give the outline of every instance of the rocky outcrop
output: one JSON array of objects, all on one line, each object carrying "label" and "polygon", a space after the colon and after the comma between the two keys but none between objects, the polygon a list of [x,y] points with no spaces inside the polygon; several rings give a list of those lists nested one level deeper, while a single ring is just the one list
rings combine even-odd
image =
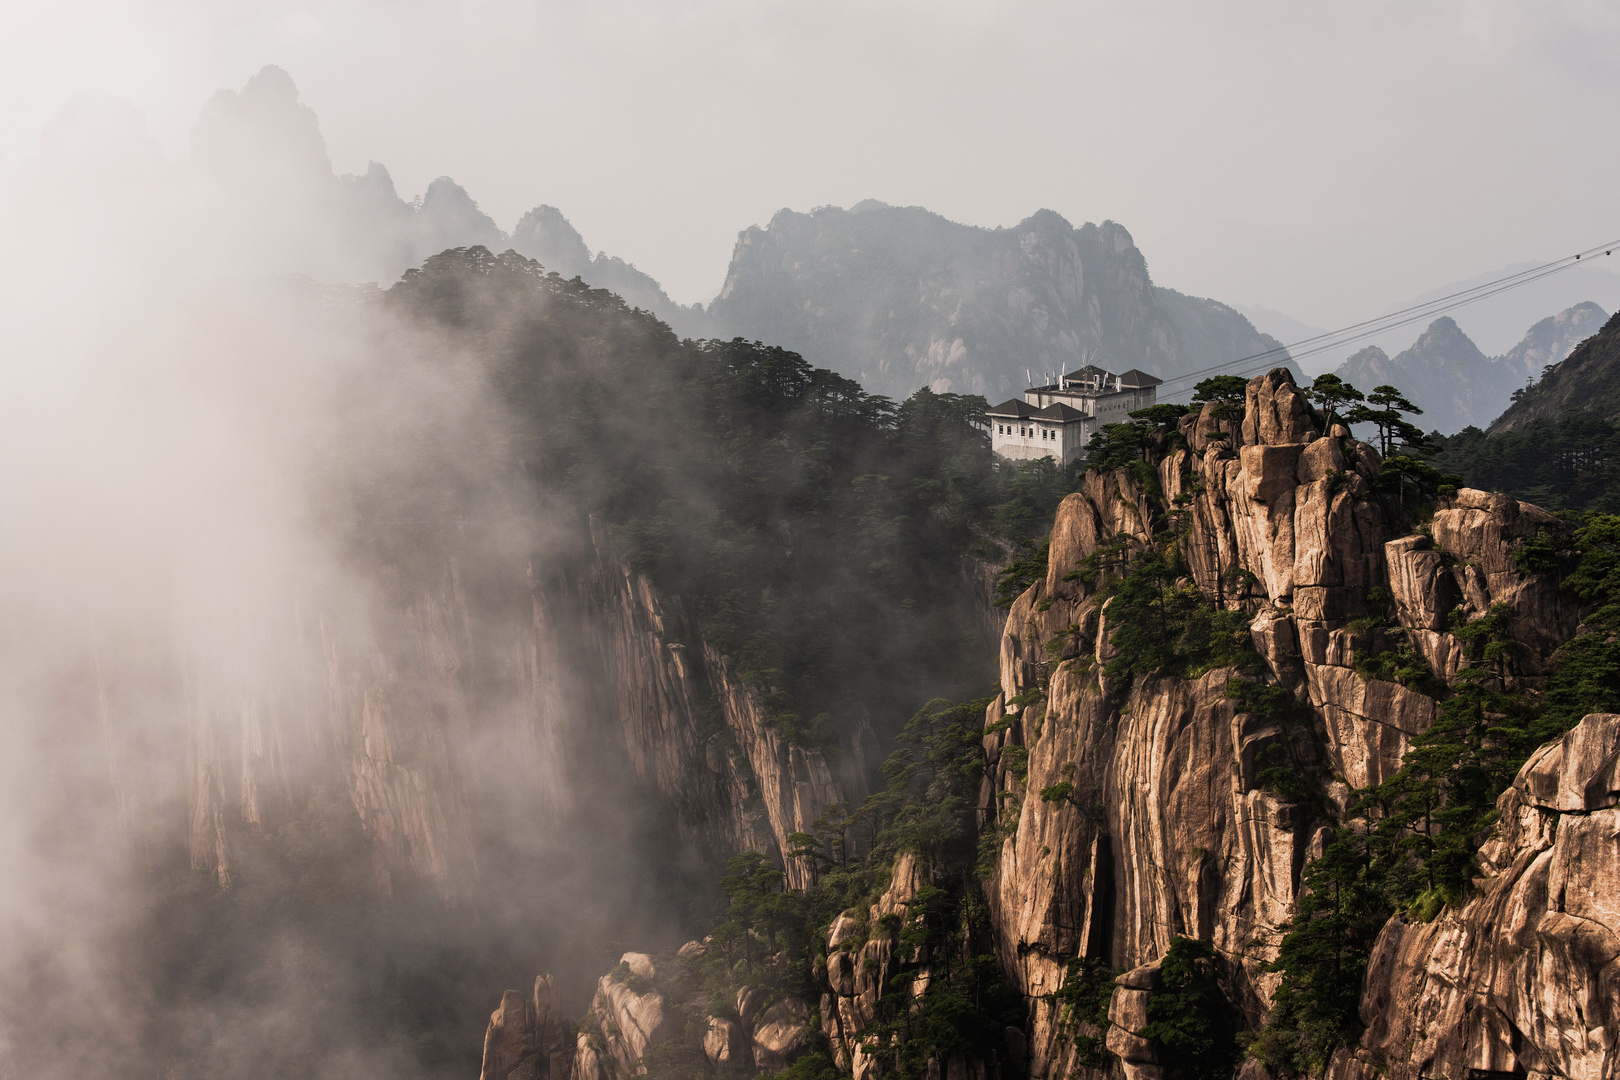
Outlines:
[{"label": "rocky outcrop", "polygon": [[1385,544],[1391,594],[1397,616],[1414,647],[1442,679],[1455,678],[1461,659],[1460,644],[1450,631],[1454,612],[1469,620],[1489,614],[1495,605],[1502,605],[1504,635],[1514,646],[1505,658],[1506,669],[1517,678],[1544,674],[1553,651],[1574,634],[1580,619],[1579,603],[1548,576],[1522,573],[1514,559],[1517,552],[1540,532],[1551,532],[1558,541],[1566,541],[1572,530],[1567,524],[1542,509],[1501,494],[1465,489],[1437,506],[1428,534],[1402,537]]},{"label": "rocky outcrop", "polygon": [[[904,920],[920,889],[927,884],[927,874],[913,855],[903,854],[897,859],[887,888],[877,901],[864,910],[854,909],[841,913],[831,925],[827,941],[826,979],[827,989],[821,1000],[822,1027],[832,1047],[834,1059],[840,1069],[862,1078],[871,1070],[881,1048],[864,1033],[880,1018],[880,1000],[889,981],[903,963],[925,965],[926,957],[898,957],[895,943],[896,929]],[[926,984],[926,967],[913,984]]]},{"label": "rocky outcrop", "polygon": [[1367,1028],[1358,1045],[1340,1053],[1329,1073],[1336,1080],[1504,1074],[1599,1079],[1620,1074],[1620,744],[1620,715],[1597,713],[1529,759],[1497,804],[1499,823],[1481,851],[1482,880],[1476,898],[1424,925],[1393,918],[1381,934],[1367,974],[1361,1015]]},{"label": "rocky outcrop", "polygon": [[517,991],[505,991],[499,1008],[492,1015],[485,1039],[480,1080],[568,1080],[572,1073],[570,1028],[561,1016],[555,983],[549,974],[537,977],[532,996],[527,999]]},{"label": "rocky outcrop", "polygon": [[[591,1006],[591,1012],[601,1032],[605,1054],[616,1064],[619,1075],[630,1075],[637,1071],[646,1052],[669,1037],[663,994],[654,985],[657,973],[650,957],[640,953],[625,953],[616,971],[600,978]],[[576,1057],[576,1075],[587,1076],[597,1054],[594,1049],[583,1061]]]},{"label": "rocky outcrop", "polygon": [[[1072,958],[1089,956],[1134,973],[1116,991],[1111,1045],[1129,1068],[1158,1069],[1152,1047],[1135,1044],[1153,967],[1177,935],[1213,943],[1226,996],[1252,1026],[1264,1017],[1275,983],[1265,967],[1293,910],[1303,867],[1320,850],[1331,821],[1262,776],[1269,767],[1318,776],[1341,808],[1353,789],[1375,785],[1395,772],[1411,740],[1434,723],[1437,702],[1416,688],[1368,675],[1405,632],[1444,679],[1464,661],[1448,629],[1454,608],[1473,619],[1501,601],[1515,608],[1507,631],[1523,645],[1512,678],[1530,678],[1543,669],[1551,647],[1574,631],[1575,612],[1549,579],[1519,571],[1513,556],[1551,517],[1514,501],[1464,491],[1437,512],[1428,538],[1400,537],[1373,489],[1381,464],[1376,450],[1322,424],[1285,369],[1250,382],[1243,421],[1221,420],[1209,406],[1181,423],[1186,446],[1162,460],[1151,485],[1139,470],[1087,475],[1083,489],[1063,502],[1053,530],[1048,574],[1013,604],[1001,645],[1002,685],[987,715],[985,749],[992,767],[981,798],[981,820],[1002,832],[998,871],[987,891],[1002,970],[1028,1003],[1027,1050],[1031,1077],[1062,1077],[1076,1071],[1072,1025],[1054,998]],[[1237,672],[1217,667],[1191,679],[1158,671],[1117,686],[1106,671],[1114,653],[1108,609],[1090,584],[1118,546],[1137,547],[1151,538],[1170,541],[1206,602],[1246,613],[1263,680],[1287,690],[1294,705],[1251,710],[1229,684]]]}]

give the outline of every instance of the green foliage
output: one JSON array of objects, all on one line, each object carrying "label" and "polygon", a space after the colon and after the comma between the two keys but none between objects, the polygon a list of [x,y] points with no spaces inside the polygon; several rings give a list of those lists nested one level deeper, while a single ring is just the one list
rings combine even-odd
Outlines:
[{"label": "green foliage", "polygon": [[997,584],[996,606],[1008,607],[1025,591],[1037,581],[1045,579],[1049,563],[1050,539],[1045,539],[1038,545],[1026,541],[1024,547],[1026,553],[1007,565],[1003,570]]},{"label": "green foliage", "polygon": [[1100,471],[1129,466],[1144,461],[1149,451],[1149,437],[1155,428],[1153,424],[1141,420],[1128,423],[1107,424],[1092,436],[1086,448],[1087,469]]},{"label": "green foliage", "polygon": [[1226,1080],[1231,1076],[1238,1057],[1236,1033],[1240,1025],[1220,990],[1213,946],[1209,942],[1174,936],[1161,964],[1162,988],[1151,995],[1148,1002],[1148,1022],[1140,1034],[1163,1047],[1171,1069],[1190,1080]]},{"label": "green foliage", "polygon": [[1379,475],[1374,484],[1374,490],[1392,499],[1395,504],[1395,516],[1400,520],[1409,521],[1421,517],[1426,510],[1431,508],[1444,489],[1453,489],[1461,485],[1461,477],[1453,474],[1443,474],[1425,458],[1397,452],[1384,460]]},{"label": "green foliage", "polygon": [[1424,411],[1409,401],[1394,386],[1380,385],[1367,397],[1365,405],[1358,405],[1350,409],[1346,416],[1348,424],[1369,423],[1375,427],[1379,451],[1386,460],[1397,446],[1407,448],[1409,455],[1428,450],[1427,440],[1421,429],[1404,419],[1405,415],[1419,415]]},{"label": "green foliage", "polygon": [[841,1076],[829,1054],[822,1050],[817,1050],[798,1059],[783,1071],[773,1074],[776,1080],[841,1080]]},{"label": "green foliage", "polygon": [[1575,408],[1553,420],[1533,419],[1510,430],[1489,435],[1474,426],[1437,441],[1439,448],[1434,464],[1443,471],[1462,475],[1467,486],[1506,493],[1555,511],[1598,511],[1611,514],[1620,513],[1620,423],[1592,411]]},{"label": "green foliage", "polygon": [[1306,867],[1295,912],[1271,970],[1283,973],[1267,1022],[1249,1051],[1274,1070],[1290,1074],[1321,1073],[1335,1049],[1357,1033],[1360,995],[1371,947],[1389,914],[1380,882],[1373,876],[1366,839],[1351,828],[1341,829],[1327,844],[1322,855]]},{"label": "green foliage", "polygon": [[1224,423],[1241,420],[1245,411],[1248,380],[1241,376],[1213,376],[1196,384],[1192,401],[1196,407],[1212,402],[1215,407],[1209,411],[1213,418]]},{"label": "green foliage", "polygon": [[1157,428],[1174,428],[1189,410],[1187,406],[1170,403],[1163,403],[1133,411],[1128,414],[1134,420],[1138,420]]},{"label": "green foliage", "polygon": [[1248,616],[1241,610],[1222,610],[1204,599],[1195,586],[1181,577],[1178,566],[1159,548],[1151,547],[1139,552],[1125,573],[1105,587],[1109,598],[1105,613],[1116,654],[1106,667],[1107,676],[1128,683],[1137,676],[1157,670],[1192,678],[1216,666],[1249,664],[1256,659],[1248,629]]},{"label": "green foliage", "polygon": [[1364,400],[1364,395],[1352,385],[1331,373],[1324,373],[1316,377],[1310,387],[1304,391],[1306,397],[1323,411],[1325,423],[1331,425],[1336,419],[1341,421],[1345,418],[1338,413],[1342,407]]},{"label": "green foliage", "polygon": [[1192,401],[1196,405],[1212,402],[1239,403],[1245,402],[1249,380],[1241,376],[1221,375],[1204,379],[1196,384]]},{"label": "green foliage", "polygon": [[1102,1068],[1108,1064],[1112,1056],[1106,1049],[1106,1034],[1110,1026],[1109,1011],[1118,973],[1100,959],[1092,957],[1074,957],[1067,962],[1062,987],[1050,996],[1060,1007],[1057,1024],[1061,1038],[1075,1045],[1077,1063],[1090,1068]]},{"label": "green foliage", "polygon": [[730,858],[719,886],[727,901],[725,911],[711,932],[713,948],[726,959],[730,971],[748,980],[758,980],[766,973],[765,968],[779,952],[792,957],[807,957],[810,949],[803,894],[785,887],[783,874],[764,854],[747,852]]}]

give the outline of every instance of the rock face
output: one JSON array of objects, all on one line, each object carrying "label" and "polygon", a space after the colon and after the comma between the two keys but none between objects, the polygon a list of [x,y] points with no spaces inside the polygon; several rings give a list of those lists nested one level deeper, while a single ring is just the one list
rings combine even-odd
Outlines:
[{"label": "rock face", "polygon": [[1367,1029],[1359,1045],[1340,1054],[1330,1071],[1335,1080],[1384,1076],[1399,1080],[1428,1076],[1498,1074],[1606,1078],[1620,1068],[1620,855],[1620,715],[1597,714],[1533,756],[1498,802],[1499,824],[1480,854],[1484,876],[1479,894],[1461,910],[1449,910],[1429,924],[1410,925],[1397,918],[1384,927],[1368,972],[1361,1014]]},{"label": "rock face", "polygon": [[[652,985],[657,973],[649,957],[638,953],[627,953],[621,959],[621,970],[600,978],[591,1006],[591,1011],[602,1033],[606,1056],[614,1062],[620,1075],[634,1074],[643,1055],[670,1035],[665,1022],[664,996]],[[601,1060],[593,1045],[591,1053],[576,1056],[575,1071],[578,1076],[589,1076],[592,1064]],[[620,975],[627,968],[628,976]]]},{"label": "rock face", "polygon": [[572,1043],[568,1023],[562,1018],[554,982],[548,974],[537,978],[532,996],[527,999],[516,991],[505,991],[500,1007],[492,1014],[485,1041],[480,1080],[568,1080],[573,1070],[571,1057]]},{"label": "rock face", "polygon": [[879,1000],[886,984],[901,964],[919,965],[919,975],[913,985],[927,985],[926,956],[897,956],[894,935],[882,928],[884,920],[904,920],[913,900],[929,878],[913,855],[903,854],[897,858],[888,889],[865,911],[846,911],[833,921],[827,941],[827,990],[821,1001],[822,1027],[832,1047],[834,1059],[840,1069],[863,1077],[872,1067],[875,1048],[863,1034],[879,1016]]},{"label": "rock face", "polygon": [[[802,862],[782,858],[792,832],[807,831],[828,805],[864,794],[865,759],[860,745],[849,748],[836,777],[821,752],[792,745],[765,722],[763,708],[754,692],[732,676],[727,660],[704,643],[677,603],[659,596],[651,583],[615,557],[604,529],[596,523],[592,535],[595,557],[578,583],[582,607],[594,616],[574,623],[584,627],[611,700],[611,711],[620,717],[623,744],[635,775],[667,798],[675,810],[681,833],[694,847],[721,857],[745,850],[766,853],[786,869],[791,883],[801,888],[807,882]],[[710,731],[703,714],[705,700],[717,700],[723,727]]]},{"label": "rock face", "polygon": [[860,382],[874,392],[907,397],[920,386],[1004,400],[1027,386],[1025,371],[1076,369],[1089,361],[1139,367],[1164,377],[1277,346],[1228,306],[1154,288],[1144,259],[1127,231],[1113,221],[1074,228],[1060,216],[1044,209],[1012,228],[991,230],[959,225],[920,208],[899,208],[867,200],[847,210],[828,207],[805,213],[781,210],[767,226],[747,229],[738,238],[725,284],[709,309],[714,333],[776,342]]},{"label": "rock face", "polygon": [[[1546,579],[1519,572],[1513,554],[1537,529],[1558,527],[1548,514],[1509,499],[1466,490],[1440,507],[1428,538],[1405,537],[1368,493],[1380,465],[1374,449],[1322,426],[1285,370],[1251,381],[1243,422],[1217,422],[1209,408],[1182,421],[1188,447],[1164,459],[1155,476],[1161,508],[1130,471],[1088,475],[1082,491],[1065,499],[1054,526],[1048,574],[1013,604],[1001,645],[1002,688],[987,714],[986,752],[993,765],[981,797],[982,819],[1003,830],[997,874],[988,889],[1002,970],[1030,1005],[1027,1044],[1031,1077],[1067,1077],[1077,1068],[1058,1006],[1051,1000],[1072,957],[1095,957],[1129,973],[1115,994],[1111,1046],[1130,1069],[1158,1069],[1155,1049],[1137,1036],[1156,964],[1178,934],[1214,943],[1227,998],[1255,1025],[1268,1009],[1275,978],[1264,970],[1299,892],[1301,868],[1320,848],[1327,822],[1261,782],[1269,764],[1316,771],[1360,789],[1393,774],[1411,739],[1434,723],[1436,702],[1415,689],[1362,674],[1356,663],[1390,647],[1369,603],[1380,603],[1442,674],[1454,674],[1460,653],[1444,619],[1458,606],[1472,618],[1503,602],[1513,607],[1514,679],[1541,673],[1552,646],[1573,633],[1577,614]],[[1184,531],[1176,543],[1205,599],[1250,612],[1250,634],[1271,682],[1292,693],[1296,712],[1249,712],[1227,687],[1235,671],[1217,668],[1192,679],[1151,673],[1113,686],[1108,611],[1087,586],[1086,562],[1111,542],[1137,543],[1171,526],[1164,507],[1175,508]],[[1337,781],[1328,793],[1342,803],[1349,792]]]},{"label": "rock face", "polygon": [[1518,675],[1542,675],[1554,648],[1573,635],[1579,622],[1578,603],[1546,577],[1521,574],[1512,557],[1522,544],[1544,530],[1564,538],[1571,528],[1544,510],[1500,494],[1465,489],[1435,511],[1430,536],[1407,536],[1389,542],[1385,547],[1392,596],[1412,644],[1440,677],[1450,680],[1457,672],[1460,654],[1456,638],[1447,631],[1449,613],[1459,606],[1470,620],[1489,613],[1495,604],[1505,605],[1505,634],[1515,646],[1507,661]]},{"label": "rock face", "polygon": [[[793,832],[806,830],[830,804],[865,795],[865,743],[845,747],[836,772],[820,751],[794,746],[769,725],[754,690],[733,677],[726,659],[707,646],[681,609],[618,558],[598,522],[581,557],[555,568],[549,579],[499,583],[522,601],[505,609],[472,605],[454,560],[436,586],[405,595],[369,643],[326,619],[276,694],[230,693],[199,683],[187,687],[190,728],[190,850],[193,865],[229,885],[244,835],[284,820],[296,761],[336,760],[363,831],[374,849],[373,865],[384,896],[400,874],[432,884],[449,905],[468,903],[480,886],[479,862],[501,856],[474,835],[487,796],[521,775],[522,816],[533,829],[550,828],[573,808],[563,805],[564,775],[577,755],[608,751],[622,760],[639,787],[668,808],[688,859],[713,866],[740,850],[766,852],[802,886],[803,865],[781,857]],[[287,705],[296,694],[323,725],[292,724]],[[502,749],[493,759],[466,751],[481,740]],[[704,713],[708,702],[716,703],[717,727]]]}]

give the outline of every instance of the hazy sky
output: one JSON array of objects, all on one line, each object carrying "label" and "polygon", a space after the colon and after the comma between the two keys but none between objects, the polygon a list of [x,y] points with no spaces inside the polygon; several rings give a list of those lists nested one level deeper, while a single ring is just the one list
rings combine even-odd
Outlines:
[{"label": "hazy sky", "polygon": [[0,159],[17,166],[35,154],[41,129],[78,90],[103,89],[138,105],[172,157],[180,157],[202,102],[218,87],[238,88],[267,62],[285,67],[317,113],[340,173],[382,161],[408,199],[441,173],[457,178],[504,229],[540,201],[561,206],[592,246],[638,263],[681,301],[708,300],[719,288],[737,231],[779,210],[867,199],[925,206],[965,223],[1004,226],[1047,206],[1077,222],[1115,218],[1134,232],[1158,283],[1239,303],[1267,305],[1323,326],[1355,321],[1425,288],[1523,260],[1551,258],[1620,235],[1615,178],[1620,172],[1620,4],[1493,2],[982,2],[978,0],[456,0],[334,0],[308,5],[257,0],[0,0]]}]

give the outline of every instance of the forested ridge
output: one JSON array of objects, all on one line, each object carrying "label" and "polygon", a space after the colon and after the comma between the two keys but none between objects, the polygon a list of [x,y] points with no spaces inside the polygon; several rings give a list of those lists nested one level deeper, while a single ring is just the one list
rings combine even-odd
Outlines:
[{"label": "forested ridge", "polygon": [[809,740],[847,734],[851,707],[859,707],[886,738],[926,699],[980,692],[994,676],[963,578],[975,562],[995,568],[1038,535],[1075,478],[1047,462],[999,466],[990,455],[982,397],[919,391],[902,403],[866,393],[855,381],[812,366],[792,352],[751,341],[681,341],[662,322],[605,291],[562,279],[521,256],[473,248],[447,251],[408,273],[380,302],[434,331],[477,341],[505,416],[494,419],[544,511],[578,522],[596,514],[611,525],[622,554],[695,614],[708,640],[768,695],[778,723]]}]

